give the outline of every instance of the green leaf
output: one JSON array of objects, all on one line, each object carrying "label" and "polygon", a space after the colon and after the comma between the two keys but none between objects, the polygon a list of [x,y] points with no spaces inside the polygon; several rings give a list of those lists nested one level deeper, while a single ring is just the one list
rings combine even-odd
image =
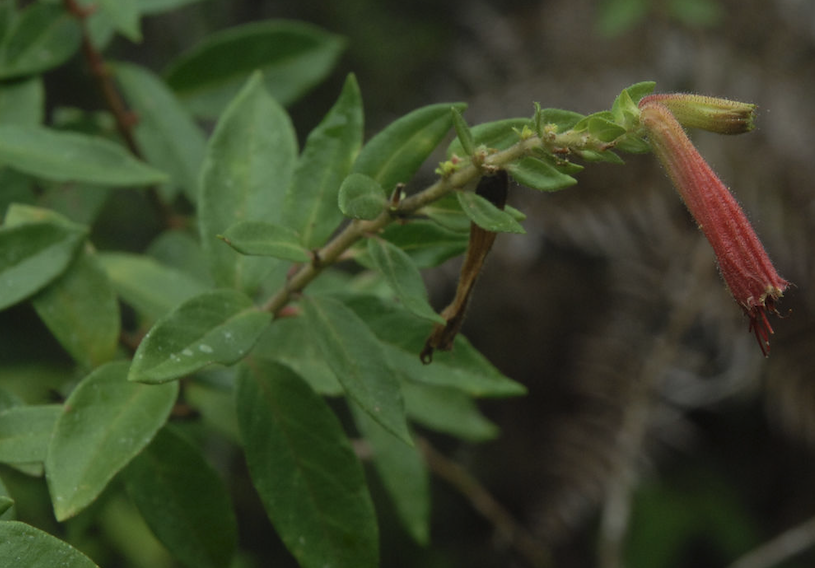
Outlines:
[{"label": "green leaf", "polygon": [[434,386],[452,387],[471,396],[482,397],[505,397],[525,394],[526,390],[522,385],[509,379],[502,374],[461,335],[456,336],[453,350],[448,352],[440,351],[434,354],[433,363],[429,365],[422,364],[419,355],[432,329],[432,325],[413,316],[395,304],[370,295],[358,295],[347,299],[345,303],[360,318],[365,321],[384,349],[391,367],[408,380]]},{"label": "green leaf", "polygon": [[57,567],[62,568],[100,568],[86,556],[62,540],[25,523],[14,521],[0,521],[0,558],[7,559],[14,559],[14,566],[21,568]]},{"label": "green leaf", "polygon": [[[120,332],[120,318],[118,302],[112,286],[106,274],[98,262],[90,246],[86,245],[77,255],[66,271],[43,290],[32,298],[32,303],[39,316],[60,343],[72,357],[88,369],[112,359],[118,344]],[[6,217],[6,226],[14,226],[29,222],[54,221],[68,227],[78,227],[65,217],[48,209],[15,204],[9,210]]]},{"label": "green leaf", "polygon": [[483,442],[497,437],[499,433],[498,427],[481,414],[472,398],[457,389],[438,387],[408,382],[403,385],[407,410],[410,418],[430,429],[455,436],[471,442]]},{"label": "green leaf", "polygon": [[0,227],[0,290],[4,290],[0,298],[0,310],[10,306],[40,290],[64,271],[74,257],[77,249],[85,239],[86,232],[80,228],[55,222],[38,222],[10,227],[6,226]]},{"label": "green leaf", "polygon": [[118,63],[115,67],[116,76],[131,107],[140,116],[133,133],[148,163],[169,174],[171,185],[182,188],[185,195],[193,204],[198,200],[198,177],[205,153],[206,141],[204,134],[165,84],[149,70],[132,64]]},{"label": "green leaf", "polygon": [[456,194],[462,209],[469,218],[480,227],[488,231],[494,232],[525,233],[523,227],[515,220],[511,214],[498,208],[486,199],[472,192],[458,191]]},{"label": "green leaf", "polygon": [[557,191],[576,184],[577,180],[569,175],[561,172],[554,166],[541,159],[533,157],[527,157],[512,163],[506,169],[518,183],[537,190],[550,192]]},{"label": "green leaf", "polygon": [[211,35],[173,62],[165,74],[168,83],[196,114],[208,118],[216,118],[255,70],[262,70],[265,86],[279,104],[288,105],[297,100],[325,78],[333,68],[344,47],[344,40],[317,27],[304,23],[280,20],[253,23],[231,28]]},{"label": "green leaf", "polygon": [[361,433],[371,446],[374,466],[382,481],[384,486],[395,506],[399,519],[412,538],[420,545],[425,546],[429,543],[430,483],[427,467],[417,447],[410,447],[398,442],[391,433],[385,430],[352,402],[352,408],[355,422]]},{"label": "green leaf", "polygon": [[376,267],[382,274],[401,302],[410,312],[419,317],[444,325],[446,321],[430,306],[426,289],[420,273],[408,255],[396,246],[383,239],[377,238],[369,238],[367,248],[368,252]]},{"label": "green leaf", "polygon": [[312,389],[322,395],[335,396],[342,394],[343,390],[332,369],[326,361],[318,346],[313,340],[313,332],[305,317],[300,316],[275,319],[259,338],[252,356],[278,362],[292,369],[295,373],[308,382]]},{"label": "green leaf", "polygon": [[161,429],[147,448],[133,460],[123,473],[128,493],[155,535],[179,561],[187,566],[205,568],[221,568],[229,566],[235,549],[237,537],[236,521],[227,490],[222,480],[197,449],[172,429]]},{"label": "green leaf", "polygon": [[457,196],[451,193],[436,201],[422,208],[419,212],[426,216],[437,224],[450,231],[465,235],[469,241],[469,234],[472,222],[462,209]]},{"label": "green leaf", "polygon": [[13,508],[15,503],[14,500],[4,495],[0,495],[0,520],[9,520],[4,517],[10,512],[13,512]]},{"label": "green leaf", "polygon": [[460,143],[465,156],[473,156],[476,147],[473,133],[463,117],[461,111],[453,106],[451,110],[453,122],[457,137],[458,142]]},{"label": "green leaf", "polygon": [[207,287],[186,273],[162,264],[146,256],[127,253],[100,253],[98,258],[117,292],[127,304],[151,321],[160,318],[183,302],[204,292]]},{"label": "green leaf", "polygon": [[653,81],[644,81],[633,84],[625,89],[634,104],[638,104],[643,97],[650,94],[654,91],[656,83]]},{"label": "green leaf", "polygon": [[223,235],[217,235],[223,241],[241,254],[250,255],[268,256],[295,262],[308,262],[311,258],[309,251],[301,245],[299,235],[286,227],[261,221],[240,221],[227,229]]},{"label": "green leaf", "polygon": [[340,185],[348,174],[362,144],[363,132],[363,111],[361,95],[355,77],[349,74],[337,102],[319,124],[309,135],[285,198],[282,220],[301,235],[301,242],[307,249],[314,249],[323,244],[343,220],[342,214],[336,206]]},{"label": "green leaf", "polygon": [[627,129],[610,120],[599,117],[591,117],[588,122],[588,130],[590,134],[602,142],[611,142],[623,135],[627,133]]},{"label": "green leaf", "polygon": [[[520,140],[516,130],[520,130],[525,126],[529,126],[531,121],[527,118],[515,118],[513,119],[506,119],[477,125],[471,128],[471,132],[475,145],[500,150],[505,149]],[[455,139],[450,145],[447,150],[447,154],[448,158],[455,154],[459,156],[468,156],[459,140]]]},{"label": "green leaf", "polygon": [[[449,230],[433,221],[423,220],[412,220],[406,224],[394,223],[389,226],[379,235],[384,239],[394,244],[407,254],[418,268],[428,268],[437,266],[449,259],[465,252],[469,239],[466,233]],[[462,211],[460,216],[465,217],[468,229],[470,223]]]},{"label": "green leaf", "polygon": [[129,362],[119,361],[103,365],[82,380],[66,401],[51,439],[45,464],[47,479],[57,521],[62,521],[75,515],[95,500],[112,478],[146,446],[167,419],[178,394],[177,383],[157,386],[133,383],[126,380]]},{"label": "green leaf", "polygon": [[358,173],[351,173],[342,183],[339,189],[338,200],[339,210],[348,217],[356,219],[371,220],[377,218],[385,209],[387,201],[382,187],[377,181],[366,175]]},{"label": "green leaf", "polygon": [[[12,498],[7,488],[0,478],[0,500],[5,504],[0,504],[0,509],[6,508],[0,515],[0,521],[8,521],[16,519],[16,507]],[[0,7],[0,14],[2,14],[2,10]]]},{"label": "green leaf", "polygon": [[442,103],[419,108],[396,120],[375,136],[364,146],[352,168],[352,172],[364,174],[374,179],[387,191],[393,190],[397,183],[408,183],[419,168],[448,132],[452,125],[451,107],[462,112],[467,106],[462,103]]},{"label": "green leaf", "polygon": [[45,460],[49,442],[58,416],[61,410],[61,405],[39,405],[37,406],[18,406],[0,412],[0,462],[12,464],[41,462]]},{"label": "green leaf", "polygon": [[78,21],[60,5],[41,3],[36,3],[31,5],[14,20],[0,45],[0,79],[5,79],[38,73],[57,67],[72,57],[81,44],[81,31]]},{"label": "green leaf", "polygon": [[286,189],[290,182],[297,153],[297,143],[291,122],[285,111],[266,91],[260,74],[255,74],[229,106],[219,121],[209,142],[202,172],[199,225],[203,249],[209,260],[212,275],[218,286],[253,291],[274,266],[272,259],[239,255],[215,237],[241,220],[256,220],[274,223],[279,222]]},{"label": "green leaf", "polygon": [[0,84],[0,124],[39,125],[44,119],[44,102],[45,96],[42,78],[37,76],[17,81],[7,81]]},{"label": "green leaf", "polygon": [[84,182],[103,185],[120,186],[138,186],[160,183],[166,180],[166,175],[131,156],[123,147],[102,138],[71,132],[61,132],[38,126],[0,125],[0,162],[37,178],[60,182]]},{"label": "green leaf", "polygon": [[187,230],[170,229],[159,234],[150,244],[144,253],[167,266],[171,266],[197,279],[202,283],[212,284],[206,259],[200,245],[197,235]]},{"label": "green leaf", "polygon": [[78,253],[76,259],[60,277],[32,298],[32,303],[39,317],[69,354],[84,367],[92,368],[112,359],[116,352],[120,334],[120,315],[117,297],[111,282],[95,255],[87,247]]},{"label": "green leaf", "polygon": [[140,42],[142,38],[140,27],[140,8],[138,0],[94,0],[111,21],[115,29],[131,41],[136,42]]},{"label": "green leaf", "polygon": [[268,515],[285,545],[303,568],[374,568],[378,566],[378,531],[372,502],[366,485],[362,468],[336,417],[324,401],[311,390],[305,382],[287,368],[270,362],[252,361],[239,376],[236,399],[240,430],[250,474]]},{"label": "green leaf", "polygon": [[546,108],[540,110],[540,120],[543,125],[555,125],[560,133],[568,131],[578,123],[585,116],[572,111],[553,108]]},{"label": "green leaf", "polygon": [[405,420],[403,403],[398,382],[393,374],[378,339],[355,313],[338,301],[329,297],[307,296],[302,303],[304,314],[312,331],[313,339],[348,395],[354,400],[382,426],[411,446],[412,440]]},{"label": "green leaf", "polygon": [[205,293],[188,300],[159,320],[143,339],[137,350],[127,380],[155,384],[177,379],[213,363],[229,365],[241,360],[250,350],[271,319],[271,315],[256,309],[250,298],[235,290],[219,290]]}]

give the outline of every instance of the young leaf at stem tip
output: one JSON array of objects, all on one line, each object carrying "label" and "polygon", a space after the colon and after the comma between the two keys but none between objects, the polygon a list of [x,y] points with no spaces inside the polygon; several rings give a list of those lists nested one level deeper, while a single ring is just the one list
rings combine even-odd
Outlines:
[{"label": "young leaf at stem tip", "polygon": [[472,156],[475,152],[475,144],[473,135],[460,110],[455,107],[451,107],[453,123],[458,139],[461,144],[466,156]]}]

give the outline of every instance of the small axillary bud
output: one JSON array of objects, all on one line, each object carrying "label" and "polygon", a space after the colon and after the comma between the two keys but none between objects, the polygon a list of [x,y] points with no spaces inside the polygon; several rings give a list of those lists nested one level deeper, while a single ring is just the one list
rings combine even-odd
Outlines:
[{"label": "small axillary bud", "polygon": [[766,252],[741,208],[726,186],[722,183],[695,148],[665,102],[652,100],[640,104],[640,122],[648,136],[652,150],[662,164],[685,203],[713,248],[721,274],[734,298],[750,319],[750,330],[754,332],[764,355],[769,354],[769,336],[774,332],[767,318],[767,312],[777,313],[775,304],[790,283],[779,276]]},{"label": "small axillary bud", "polygon": [[750,132],[755,128],[756,105],[720,98],[691,94],[676,93],[672,94],[656,94],[643,97],[639,103],[639,108],[652,103],[659,103],[665,106],[682,126],[688,128],[698,128],[720,134],[738,134]]}]

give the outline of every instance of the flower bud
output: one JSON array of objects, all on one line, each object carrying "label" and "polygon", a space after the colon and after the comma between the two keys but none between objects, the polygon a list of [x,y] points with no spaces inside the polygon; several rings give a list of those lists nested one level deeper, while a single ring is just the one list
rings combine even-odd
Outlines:
[{"label": "flower bud", "polygon": [[640,121],[648,135],[651,148],[662,164],[685,203],[713,248],[721,274],[734,298],[750,319],[750,330],[754,332],[764,355],[769,354],[769,336],[774,332],[767,318],[767,311],[777,313],[775,303],[782,295],[789,283],[778,275],[762,245],[738,203],[691,143],[677,119],[664,103],[652,100],[640,106],[641,112]]},{"label": "flower bud", "polygon": [[749,132],[754,129],[755,105],[726,99],[699,95],[678,93],[679,94],[656,94],[643,97],[638,104],[640,109],[650,103],[660,103],[667,107],[682,126],[689,128],[698,128],[721,134],[737,134]]}]

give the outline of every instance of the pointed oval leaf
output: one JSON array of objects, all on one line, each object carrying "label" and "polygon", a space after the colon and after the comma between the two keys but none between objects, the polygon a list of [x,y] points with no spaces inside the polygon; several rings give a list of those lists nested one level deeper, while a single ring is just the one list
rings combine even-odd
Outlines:
[{"label": "pointed oval leaf", "polygon": [[361,466],[336,417],[324,401],[311,390],[306,383],[286,367],[259,359],[243,367],[235,393],[240,430],[250,474],[268,515],[284,543],[303,568],[374,568],[378,566],[378,533],[374,510]]},{"label": "pointed oval leaf", "polygon": [[486,199],[470,191],[457,191],[456,195],[463,211],[478,226],[488,231],[495,232],[503,232],[524,234],[526,232],[517,220],[508,212],[498,208]]},{"label": "pointed oval leaf", "polygon": [[460,111],[454,107],[451,110],[453,120],[453,124],[457,135],[457,139],[461,146],[465,156],[471,156],[474,154],[476,146],[474,137],[469,126],[463,117],[461,111]]},{"label": "pointed oval leaf", "polygon": [[502,397],[523,395],[526,391],[524,386],[504,376],[460,334],[456,338],[453,351],[437,352],[431,365],[423,365],[418,356],[432,328],[430,324],[414,317],[398,306],[378,297],[362,295],[347,299],[346,304],[359,317],[364,320],[383,346],[392,369],[397,369],[404,378],[419,383],[437,386],[452,387],[474,397]]},{"label": "pointed oval leaf", "polygon": [[78,362],[86,368],[92,368],[112,359],[116,352],[120,334],[121,321],[118,300],[112,284],[90,248],[87,247],[79,252],[75,260],[63,274],[42,291],[32,298],[32,303],[38,315],[67,352]]},{"label": "pointed oval leaf", "polygon": [[0,521],[0,558],[7,560],[14,559],[13,565],[19,567],[100,568],[86,556],[62,540],[25,523],[14,521]]},{"label": "pointed oval leaf", "polygon": [[[464,253],[468,244],[468,234],[450,230],[433,221],[425,220],[412,220],[408,223],[402,224],[394,223],[390,225],[381,233],[381,237],[394,244],[407,254],[418,268],[428,268],[437,266],[454,257]],[[469,229],[469,218],[465,226]],[[465,217],[462,212],[460,216]]]},{"label": "pointed oval leaf", "polygon": [[480,412],[474,400],[459,390],[416,383],[406,383],[404,387],[406,407],[411,419],[431,429],[448,434],[473,442],[482,442],[498,437],[499,429]]},{"label": "pointed oval leaf", "polygon": [[343,181],[339,191],[338,200],[339,210],[345,215],[354,219],[371,220],[379,216],[385,208],[387,200],[381,185],[369,176],[357,173],[352,173]]},{"label": "pointed oval leaf", "polygon": [[0,162],[36,178],[60,182],[80,182],[116,186],[138,186],[166,182],[166,175],[131,156],[123,147],[102,138],[71,132],[61,132],[38,126],[9,125],[0,125]]},{"label": "pointed oval leaf", "polygon": [[390,368],[378,339],[355,313],[338,301],[329,297],[307,296],[302,302],[304,313],[320,351],[349,396],[386,429],[411,446],[412,440],[405,420],[403,403],[399,384]]},{"label": "pointed oval leaf", "polygon": [[3,292],[0,296],[0,310],[10,306],[38,291],[63,272],[71,261],[86,235],[85,231],[75,227],[53,222],[40,222],[8,227],[0,227],[0,288]]},{"label": "pointed oval leaf", "polygon": [[115,67],[116,76],[130,105],[138,114],[139,120],[134,129],[135,137],[147,161],[168,174],[172,185],[182,188],[186,197],[194,204],[198,200],[198,178],[206,147],[206,137],[166,84],[148,70],[137,65],[118,63]]},{"label": "pointed oval leaf", "polygon": [[448,132],[452,125],[451,107],[463,113],[467,106],[462,103],[440,103],[419,108],[396,120],[375,136],[364,146],[352,168],[352,172],[364,174],[374,179],[387,191],[393,190],[397,183],[408,183],[419,168]]},{"label": "pointed oval leaf", "polygon": [[0,462],[13,464],[41,462],[45,460],[48,446],[55,423],[61,411],[61,405],[39,405],[37,406],[19,406],[0,412]]},{"label": "pointed oval leaf", "polygon": [[415,315],[424,319],[444,325],[446,321],[430,306],[426,289],[420,273],[407,254],[396,246],[383,239],[377,238],[369,238],[367,248],[368,252],[376,267],[382,274],[399,299],[408,310]]},{"label": "pointed oval leaf", "polygon": [[272,259],[239,255],[216,237],[241,220],[257,220],[275,223],[279,221],[286,189],[290,182],[297,153],[297,144],[292,124],[286,112],[266,91],[260,74],[255,74],[229,106],[219,121],[209,142],[202,172],[199,225],[203,249],[209,260],[211,273],[217,285],[251,291],[255,289],[274,264]]},{"label": "pointed oval leaf", "polygon": [[108,18],[116,30],[124,36],[133,42],[141,42],[142,38],[140,26],[140,15],[141,9],[140,2],[115,0],[96,0],[100,8]]},{"label": "pointed oval leaf", "polygon": [[142,453],[137,456],[122,473],[129,494],[152,531],[174,556],[185,565],[206,568],[222,568],[230,565],[237,538],[236,519],[226,487],[220,477],[203,457],[198,449],[171,428],[163,428]]},{"label": "pointed oval leaf", "polygon": [[75,515],[95,500],[112,478],[146,446],[167,419],[178,394],[178,383],[154,386],[127,382],[129,361],[118,361],[103,365],[82,380],[66,401],[57,422],[51,439],[45,464],[46,475],[56,517],[59,522]]},{"label": "pointed oval leaf", "polygon": [[342,394],[343,390],[333,371],[326,361],[313,339],[312,331],[305,317],[277,318],[261,335],[252,356],[277,362],[289,367],[299,376],[308,382],[312,389],[321,395],[338,396]]},{"label": "pointed oval leaf", "polygon": [[282,220],[301,235],[301,242],[308,250],[321,246],[342,221],[342,213],[337,208],[337,195],[342,182],[348,174],[362,144],[363,132],[363,111],[360,91],[354,75],[349,75],[337,102],[319,124],[309,135],[297,165],[292,182],[287,191]]},{"label": "pointed oval leaf", "polygon": [[[530,126],[530,118],[515,118],[513,119],[505,119],[488,123],[477,125],[471,128],[471,132],[473,139],[473,143],[477,146],[486,146],[486,147],[500,150],[505,149],[519,141],[517,130],[521,130],[524,126]],[[459,156],[468,156],[459,140],[455,138],[448,148],[447,153],[448,158],[455,154]]]},{"label": "pointed oval leaf", "polygon": [[168,83],[197,115],[208,118],[216,118],[255,70],[262,70],[265,86],[280,104],[287,105],[295,101],[325,78],[334,66],[346,43],[341,38],[309,24],[281,20],[260,22],[235,27],[213,34],[174,61],[165,74]]},{"label": "pointed oval leaf", "polygon": [[410,447],[398,442],[391,433],[385,430],[354,404],[351,404],[355,422],[361,433],[371,446],[374,466],[381,479],[384,486],[395,506],[397,514],[402,524],[411,536],[419,545],[426,546],[429,541],[430,493],[430,482],[427,467],[417,447]]},{"label": "pointed oval leaf", "polygon": [[185,301],[206,291],[207,287],[191,276],[174,268],[164,265],[149,257],[130,253],[100,253],[98,257],[100,262],[121,298],[149,321],[158,319]]},{"label": "pointed oval leaf", "polygon": [[543,160],[533,157],[527,157],[508,165],[507,170],[518,183],[537,190],[550,192],[557,191],[576,184],[577,180],[569,175],[561,172],[553,166]]},{"label": "pointed oval leaf", "polygon": [[555,125],[558,133],[566,132],[584,118],[584,115],[568,110],[553,108],[540,109],[540,120],[543,125]]},{"label": "pointed oval leaf", "polygon": [[42,77],[36,76],[19,81],[0,83],[0,123],[6,124],[39,125],[44,119],[44,100],[45,96]]},{"label": "pointed oval leaf", "polygon": [[159,320],[144,338],[136,351],[128,377],[131,382],[160,383],[180,378],[213,363],[229,365],[241,360],[250,350],[271,319],[271,315],[256,309],[250,298],[235,290],[219,290],[205,293],[188,300]]},{"label": "pointed oval leaf", "polygon": [[79,48],[81,41],[81,31],[78,21],[66,10],[59,5],[43,3],[35,3],[24,10],[12,24],[0,46],[0,79],[5,79],[38,73],[60,65],[69,59]]},{"label": "pointed oval leaf", "polygon": [[227,229],[223,235],[217,235],[223,241],[241,254],[248,255],[268,256],[295,262],[308,262],[311,258],[309,251],[300,244],[300,237],[292,230],[282,226],[262,221],[240,221]]}]

